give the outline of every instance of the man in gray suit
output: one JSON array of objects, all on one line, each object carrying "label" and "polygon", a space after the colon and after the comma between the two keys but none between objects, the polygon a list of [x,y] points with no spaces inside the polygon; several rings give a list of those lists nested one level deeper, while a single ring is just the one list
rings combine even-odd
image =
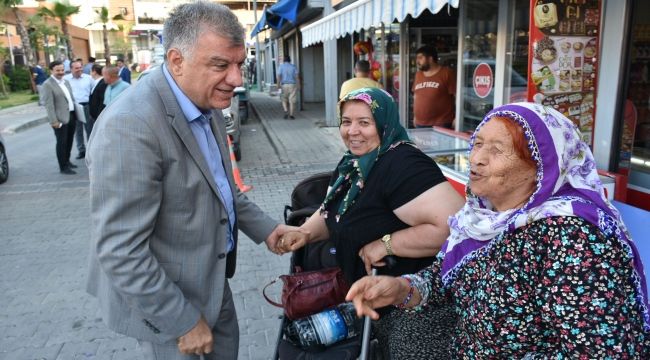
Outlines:
[{"label": "man in gray suit", "polygon": [[56,137],[56,154],[61,174],[71,175],[76,173],[72,168],[78,167],[70,162],[70,155],[72,147],[76,124],[76,120],[74,110],[74,97],[70,84],[62,78],[65,75],[63,63],[59,61],[52,61],[49,67],[51,71],[51,76],[43,83],[42,90],[42,98],[46,111],[47,117]]},{"label": "man in gray suit", "polygon": [[242,84],[240,68],[245,59],[244,30],[233,13],[223,5],[201,1],[180,5],[172,11],[164,26],[165,64],[130,88],[102,112],[93,130],[86,159],[89,168],[91,205],[92,241],[87,290],[98,298],[106,324],[115,331],[138,339],[147,357],[153,359],[237,359],[239,335],[234,303],[228,280],[234,274],[239,228],[257,243],[264,242],[276,254],[278,239],[290,228],[271,219],[235,188],[228,152],[225,125],[220,110],[229,106],[236,87]]}]

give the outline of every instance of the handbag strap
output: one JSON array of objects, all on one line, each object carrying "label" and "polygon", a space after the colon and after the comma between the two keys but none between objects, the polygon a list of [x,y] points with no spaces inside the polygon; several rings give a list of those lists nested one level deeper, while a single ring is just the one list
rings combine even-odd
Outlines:
[{"label": "handbag strap", "polygon": [[273,301],[267,296],[265,292],[267,288],[275,283],[276,283],[279,278],[276,278],[266,285],[263,289],[263,295],[267,302],[270,303],[270,304],[280,308],[284,308],[285,307],[281,304]]}]

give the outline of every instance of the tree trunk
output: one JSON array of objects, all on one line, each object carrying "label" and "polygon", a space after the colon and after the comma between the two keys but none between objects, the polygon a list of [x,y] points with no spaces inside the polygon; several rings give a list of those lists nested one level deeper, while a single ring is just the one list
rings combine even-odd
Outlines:
[{"label": "tree trunk", "polygon": [[35,65],[34,60],[34,55],[31,46],[28,34],[21,17],[17,8],[12,6],[12,10],[15,16],[16,20],[16,25],[17,31],[21,39],[24,54],[25,54],[27,65],[30,66]]},{"label": "tree trunk", "polygon": [[109,43],[108,40],[108,32],[106,23],[104,23],[103,25],[102,36],[103,34],[104,51],[106,63],[106,65],[110,65],[110,56],[111,56]]},{"label": "tree trunk", "polygon": [[67,55],[69,60],[72,61],[74,60],[73,55],[73,49],[72,44],[69,33],[67,24],[66,19],[61,19],[61,30],[62,30],[67,49]]},{"label": "tree trunk", "polygon": [[[0,69],[0,91],[2,95],[1,96],[2,98],[6,98],[8,97],[8,93],[5,85],[4,78],[5,74],[4,73],[4,68]],[[3,56],[0,56],[0,63],[5,63],[3,62],[7,59]]]},{"label": "tree trunk", "polygon": [[50,51],[48,41],[49,34],[44,34],[44,51],[46,67],[50,68],[49,67],[50,61]]}]

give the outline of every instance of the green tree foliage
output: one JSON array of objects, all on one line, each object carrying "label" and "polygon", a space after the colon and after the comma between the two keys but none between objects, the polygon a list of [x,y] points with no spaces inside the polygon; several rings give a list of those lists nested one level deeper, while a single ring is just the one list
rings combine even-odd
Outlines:
[{"label": "green tree foliage", "polygon": [[25,26],[20,12],[17,7],[18,5],[22,5],[23,1],[21,0],[0,0],[0,12],[4,13],[5,10],[10,9],[13,13],[15,17],[16,21],[16,28],[19,36],[20,36],[24,53],[28,64],[34,64],[34,56],[29,39],[28,33]]},{"label": "green tree foliage", "polygon": [[11,91],[27,90],[31,90],[31,78],[32,76],[29,67],[23,66],[16,66],[13,70],[9,76],[10,81],[10,85]]},{"label": "green tree foliage", "polygon": [[112,19],[114,21],[124,20],[124,17],[120,14],[110,17],[108,8],[102,6],[100,10],[95,10],[99,18],[99,21],[102,25],[102,32],[104,47],[104,55],[106,62],[106,64],[110,64],[110,55],[111,57],[110,45],[108,39],[108,25]]},{"label": "green tree foliage", "polygon": [[50,38],[55,37],[55,38],[61,36],[59,29],[55,26],[49,25],[42,16],[37,14],[28,18],[28,23],[32,32],[29,33],[30,41],[34,50],[38,53],[42,49],[46,53],[46,57],[51,54],[55,54],[56,52],[56,41],[49,41]]},{"label": "green tree foliage", "polygon": [[67,0],[55,1],[51,9],[44,7],[39,8],[39,14],[46,17],[56,18],[60,21],[61,29],[67,50],[67,55],[70,60],[74,58],[73,54],[74,54],[69,32],[67,21],[68,17],[79,12],[80,6],[71,5]]}]

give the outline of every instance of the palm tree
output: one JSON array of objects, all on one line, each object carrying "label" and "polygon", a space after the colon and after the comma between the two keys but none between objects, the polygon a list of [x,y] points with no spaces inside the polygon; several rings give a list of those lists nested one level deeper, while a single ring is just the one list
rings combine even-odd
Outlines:
[{"label": "palm tree", "polygon": [[66,44],[67,50],[67,55],[69,59],[73,59],[73,49],[69,33],[67,21],[68,17],[79,12],[81,6],[75,6],[70,4],[67,0],[61,1],[55,1],[51,9],[44,7],[39,8],[39,13],[40,15],[59,19],[64,39]]},{"label": "palm tree", "polygon": [[61,35],[57,26],[49,25],[41,15],[36,14],[28,18],[28,24],[33,31],[30,32],[29,37],[37,58],[38,58],[38,52],[43,48],[45,55],[45,61],[48,66],[49,64],[49,55],[54,54],[56,50],[49,47],[49,38],[53,36],[57,37]]},{"label": "palm tree", "polygon": [[110,64],[110,57],[111,55],[110,50],[110,46],[108,40],[108,31],[107,24],[112,20],[116,21],[119,20],[124,20],[124,17],[120,14],[116,15],[109,19],[109,13],[108,8],[102,5],[101,9],[95,11],[99,17],[100,22],[102,23],[102,32],[104,47],[104,52],[105,56],[106,64]]},{"label": "palm tree", "polygon": [[11,9],[15,17],[16,21],[16,28],[19,36],[20,36],[24,53],[26,57],[27,64],[32,65],[34,64],[34,54],[31,47],[28,33],[25,27],[23,22],[22,17],[16,5],[20,5],[24,2],[21,0],[0,0],[0,6],[3,10],[9,8]]}]

